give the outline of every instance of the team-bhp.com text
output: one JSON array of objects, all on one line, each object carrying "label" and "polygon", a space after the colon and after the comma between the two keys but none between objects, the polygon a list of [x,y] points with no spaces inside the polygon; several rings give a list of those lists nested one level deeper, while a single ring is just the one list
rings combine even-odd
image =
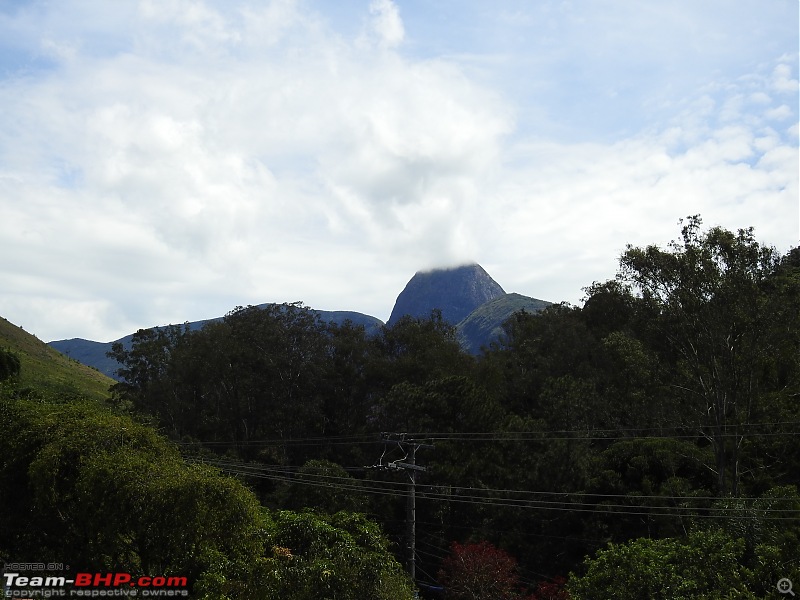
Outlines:
[{"label": "team-bhp.com text", "polygon": [[88,573],[84,572],[76,573],[73,579],[62,576],[35,576],[11,572],[3,573],[5,597],[19,598],[80,597],[138,596],[145,597],[189,597],[187,577],[171,576],[133,576],[128,573]]}]

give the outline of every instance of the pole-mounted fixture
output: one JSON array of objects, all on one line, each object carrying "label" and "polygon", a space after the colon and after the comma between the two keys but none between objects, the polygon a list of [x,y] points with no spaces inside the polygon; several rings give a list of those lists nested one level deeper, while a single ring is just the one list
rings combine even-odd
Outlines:
[{"label": "pole-mounted fixture", "polygon": [[[406,524],[407,528],[407,550],[409,572],[414,585],[416,585],[416,494],[417,473],[427,471],[426,467],[416,465],[416,450],[421,449],[435,449],[434,445],[410,438],[404,433],[392,433],[382,432],[381,436],[384,446],[384,450],[377,464],[372,467],[376,469],[397,470],[407,471],[409,477]],[[405,455],[398,459],[384,463],[384,459],[390,446],[399,447]]]}]

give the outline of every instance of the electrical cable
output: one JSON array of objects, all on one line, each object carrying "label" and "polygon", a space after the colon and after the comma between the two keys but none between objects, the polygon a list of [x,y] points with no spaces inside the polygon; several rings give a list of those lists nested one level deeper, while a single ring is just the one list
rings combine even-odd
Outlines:
[{"label": "electrical cable", "polygon": [[[418,492],[418,497],[435,501],[448,502],[455,502],[488,506],[601,514],[660,517],[681,517],[707,519],[753,519],[754,515],[736,515],[693,513],[681,514],[682,511],[690,511],[705,510],[694,507],[676,507],[617,504],[532,500],[526,500],[496,496],[464,495],[459,496],[430,492]],[[221,468],[226,472],[240,475],[315,487],[330,488],[399,497],[407,496],[405,491],[394,490],[388,491],[378,486],[357,484],[348,485],[340,483],[318,482],[295,479],[281,475],[243,470],[236,468]],[[799,517],[765,516],[774,513],[798,513],[795,509],[752,508],[742,509],[728,509],[729,510],[750,510],[765,514],[759,518],[765,521],[794,521]],[[476,491],[475,487],[466,489]]]},{"label": "electrical cable", "polygon": [[[589,492],[568,492],[525,490],[502,488],[479,488],[464,486],[453,486],[446,484],[418,484],[417,489],[421,491],[428,489],[432,495],[448,495],[443,492],[435,491],[443,488],[453,492],[480,492],[498,494],[512,494],[557,497],[583,497],[634,500],[646,499],[651,500],[716,501],[724,499],[716,496],[695,496],[610,494]],[[204,459],[199,462],[221,467],[237,467],[243,470],[249,470],[268,473],[273,472],[291,472],[283,470],[287,467],[276,465],[259,465],[219,459]],[[299,473],[295,472],[299,477],[319,479],[334,482],[356,483],[361,486],[366,482],[379,482],[386,485],[406,488],[408,484],[404,482],[398,482],[383,480],[363,480],[347,477],[310,473]],[[764,500],[764,497],[737,497],[732,500],[747,502]],[[795,512],[795,509],[760,509],[754,508],[754,510],[767,510],[787,512]],[[604,504],[610,507],[627,507],[629,504]],[[686,507],[673,507],[679,510]],[[303,480],[292,480],[299,483]]]},{"label": "electrical cable", "polygon": [[[764,432],[754,432],[674,434],[648,435],[600,435],[598,430],[594,430],[595,435],[576,430],[562,431],[488,432],[480,433],[460,432],[416,433],[410,435],[430,441],[451,442],[457,441],[472,442],[542,442],[570,440],[575,441],[609,441],[679,439],[734,438],[751,436],[766,437],[800,437],[800,431]],[[335,438],[307,438],[249,440],[235,441],[174,441],[176,445],[187,447],[224,446],[240,447],[301,446],[372,445],[381,442],[373,437],[366,439],[362,435],[357,439],[350,440]]]}]

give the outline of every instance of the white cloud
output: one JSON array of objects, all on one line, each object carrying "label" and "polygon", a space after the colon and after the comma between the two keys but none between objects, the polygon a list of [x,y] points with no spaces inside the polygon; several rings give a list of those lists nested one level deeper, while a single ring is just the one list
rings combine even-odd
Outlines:
[{"label": "white cloud", "polygon": [[774,67],[772,83],[772,89],[779,93],[792,94],[796,94],[798,89],[799,84],[797,79],[792,77],[792,67],[786,63],[782,63]]},{"label": "white cloud", "polygon": [[783,104],[775,108],[769,110],[764,114],[770,120],[781,121],[785,121],[792,118],[794,115],[793,111],[787,104]]},{"label": "white cloud", "polygon": [[[650,86],[640,96],[611,81],[624,106],[657,105],[652,121],[629,132],[595,135],[590,119],[581,120],[565,138],[539,121],[547,113],[563,118],[546,94],[518,100],[510,80],[496,85],[460,57],[412,53],[406,46],[420,47],[420,32],[405,34],[420,18],[388,1],[360,4],[350,37],[333,27],[321,3],[281,0],[266,3],[174,0],[123,4],[126,20],[110,11],[93,17],[90,34],[81,35],[66,2],[38,15],[25,13],[31,24],[49,14],[52,47],[72,50],[42,72],[16,71],[0,81],[0,252],[16,260],[1,267],[0,314],[49,339],[80,336],[106,341],[149,325],[219,316],[238,304],[301,300],[319,309],[358,310],[386,319],[397,294],[416,269],[477,259],[506,289],[552,300],[580,300],[581,287],[613,275],[616,257],[626,243],[665,242],[676,235],[676,219],[693,213],[732,228],[754,225],[767,241],[797,240],[797,202],[797,97],[796,62],[785,56],[724,75],[717,71],[689,94]],[[567,46],[551,63],[546,55],[526,55],[520,64],[495,56],[498,72],[512,70],[517,83],[544,74],[553,78],[577,49]],[[633,33],[614,33],[610,12],[598,51],[614,63],[631,47]],[[590,48],[577,34],[597,25],[549,7],[568,44]],[[584,106],[580,84],[600,85],[593,74],[561,73],[556,83]],[[668,30],[648,52],[670,47]],[[607,116],[602,101],[596,119]],[[678,28],[678,12],[668,14]],[[367,38],[357,25],[366,22]]]},{"label": "white cloud", "polygon": [[[138,8],[139,14],[145,21],[145,26],[148,30],[155,24],[165,27],[168,34],[177,33],[181,44],[194,52],[205,54],[218,50],[226,44],[235,44],[241,40],[240,32],[225,17],[221,12],[210,7],[201,0],[139,0]],[[154,40],[149,31],[144,35],[152,41]],[[176,40],[165,40],[169,44],[173,44]]]},{"label": "white cloud", "polygon": [[74,45],[69,43],[57,42],[51,39],[46,38],[42,40],[41,45],[42,53],[53,58],[59,62],[70,62],[74,60],[78,53],[78,48]]},{"label": "white cloud", "polygon": [[370,4],[369,8],[370,18],[370,27],[371,33],[377,37],[378,43],[381,47],[388,48],[396,47],[403,41],[405,34],[403,23],[397,5],[391,0],[373,0]]}]

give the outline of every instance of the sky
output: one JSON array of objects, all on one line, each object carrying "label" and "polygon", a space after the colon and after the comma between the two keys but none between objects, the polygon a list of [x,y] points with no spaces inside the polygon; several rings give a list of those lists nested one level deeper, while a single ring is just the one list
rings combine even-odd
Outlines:
[{"label": "sky", "polygon": [[477,262],[507,291],[580,306],[586,285],[613,278],[626,245],[666,244],[680,235],[679,219],[700,213],[705,227],[754,228],[758,240],[783,252],[798,244],[798,2],[794,0],[495,0],[0,0],[0,315],[46,341],[79,337],[106,342],[147,327],[217,317],[241,305],[301,301],[315,309],[359,311],[387,321],[396,297],[416,271]]}]

